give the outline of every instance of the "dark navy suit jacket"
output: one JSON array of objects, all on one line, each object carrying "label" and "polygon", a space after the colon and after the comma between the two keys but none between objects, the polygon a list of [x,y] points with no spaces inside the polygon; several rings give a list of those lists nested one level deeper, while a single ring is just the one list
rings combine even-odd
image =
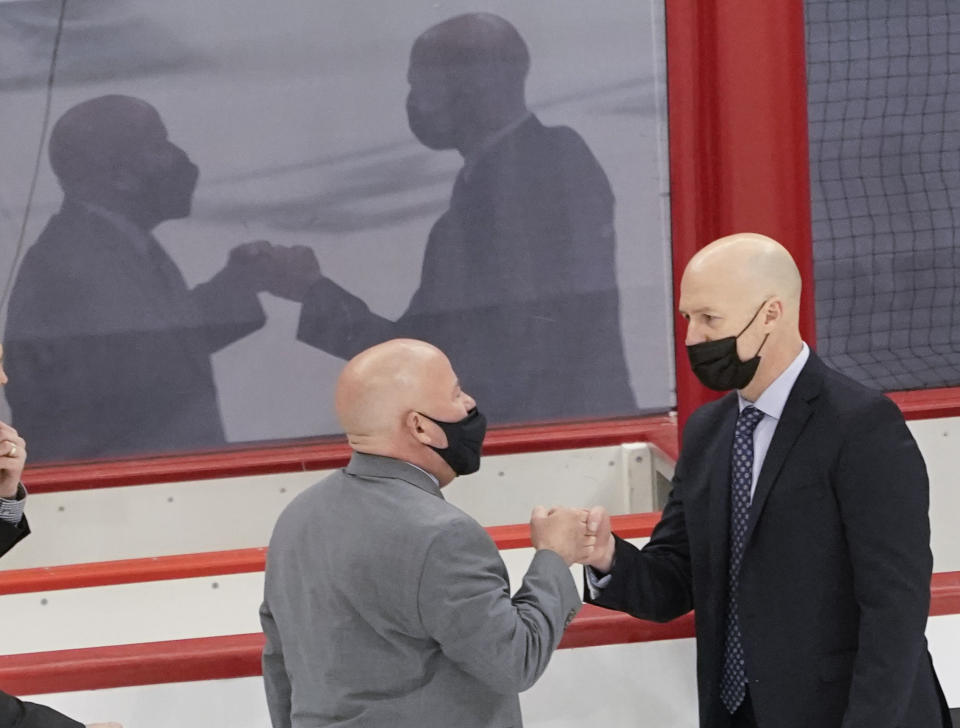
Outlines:
[{"label": "dark navy suit jacket", "polygon": [[[880,393],[871,391],[829,368],[812,352],[789,396],[760,473],[751,510],[739,583],[739,604],[749,689],[759,724],[787,728],[930,728],[950,725],[945,703],[929,656],[924,633],[929,610],[932,563],[928,511],[928,482],[924,462],[897,406]],[[727,597],[730,461],[738,404],[735,392],[697,410],[686,425],[671,496],[649,543],[641,550],[618,538],[611,581],[594,603],[660,622],[695,609],[701,727],[724,728],[730,720],[720,698]]]},{"label": "dark navy suit jacket", "polygon": [[403,316],[395,323],[372,313],[363,301],[326,279],[314,286],[304,303],[298,338],[345,360],[371,345],[400,336],[426,340],[440,347],[449,357],[466,391],[473,395],[492,421],[503,422],[632,414],[637,412],[629,382],[621,335],[615,261],[614,198],[604,172],[578,133],[566,127],[545,127],[533,115],[486,150],[457,178],[447,211],[433,225],[425,252],[420,284]]}]

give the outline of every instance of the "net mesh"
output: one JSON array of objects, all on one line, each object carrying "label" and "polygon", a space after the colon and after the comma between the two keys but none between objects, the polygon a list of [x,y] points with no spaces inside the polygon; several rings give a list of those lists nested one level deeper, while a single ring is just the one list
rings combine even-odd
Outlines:
[{"label": "net mesh", "polygon": [[953,0],[806,0],[806,14],[813,233],[818,351],[832,366],[872,387],[890,390],[960,385],[960,112],[960,3]]}]

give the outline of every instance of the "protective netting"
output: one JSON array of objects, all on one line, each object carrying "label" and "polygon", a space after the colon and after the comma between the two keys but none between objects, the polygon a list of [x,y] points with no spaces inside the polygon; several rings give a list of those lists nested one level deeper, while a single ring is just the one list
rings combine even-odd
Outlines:
[{"label": "protective netting", "polygon": [[806,15],[813,228],[818,350],[830,364],[870,386],[890,390],[960,385],[960,66],[960,3],[955,0],[806,0]]}]

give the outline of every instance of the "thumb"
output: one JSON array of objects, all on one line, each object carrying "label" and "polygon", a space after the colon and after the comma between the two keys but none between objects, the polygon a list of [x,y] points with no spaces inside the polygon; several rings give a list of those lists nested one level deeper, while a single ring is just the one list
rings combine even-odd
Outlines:
[{"label": "thumb", "polygon": [[547,517],[548,513],[545,507],[541,505],[534,506],[531,516],[531,520],[536,520],[543,519]]},{"label": "thumb", "polygon": [[588,533],[596,533],[600,526],[606,513],[606,509],[602,506],[594,506],[589,511],[587,519],[587,529]]}]

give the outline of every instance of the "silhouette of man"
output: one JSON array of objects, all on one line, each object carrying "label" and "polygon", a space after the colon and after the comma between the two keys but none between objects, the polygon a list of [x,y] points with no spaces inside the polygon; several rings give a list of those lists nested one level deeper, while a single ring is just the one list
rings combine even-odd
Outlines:
[{"label": "silhouette of man", "polygon": [[623,353],[615,272],[614,199],[604,172],[580,136],[568,127],[544,127],[525,105],[525,80],[531,63],[526,44],[515,28],[499,16],[481,13],[457,16],[428,29],[415,42],[410,57],[407,109],[411,132],[429,149],[457,149],[465,160],[453,189],[449,208],[432,227],[424,256],[421,283],[403,316],[395,323],[372,313],[364,302],[322,276],[305,295],[298,338],[346,360],[373,344],[397,337],[424,339],[446,351],[463,379],[486,405],[490,418],[499,422],[633,413],[636,409]]},{"label": "silhouette of man", "polygon": [[6,339],[7,363],[12,382],[6,391],[15,426],[30,437],[34,460],[67,459],[214,447],[226,442],[209,355],[264,325],[266,319],[255,292],[263,283],[259,270],[270,245],[259,241],[235,247],[226,266],[210,280],[189,290],[178,267],[153,236],[152,230],[163,221],[188,217],[199,172],[185,152],[169,140],[159,113],[146,102],[129,96],[111,95],[91,99],[69,109],[54,126],[49,145],[50,162],[64,192],[63,205],[26,254],[11,294]]}]

